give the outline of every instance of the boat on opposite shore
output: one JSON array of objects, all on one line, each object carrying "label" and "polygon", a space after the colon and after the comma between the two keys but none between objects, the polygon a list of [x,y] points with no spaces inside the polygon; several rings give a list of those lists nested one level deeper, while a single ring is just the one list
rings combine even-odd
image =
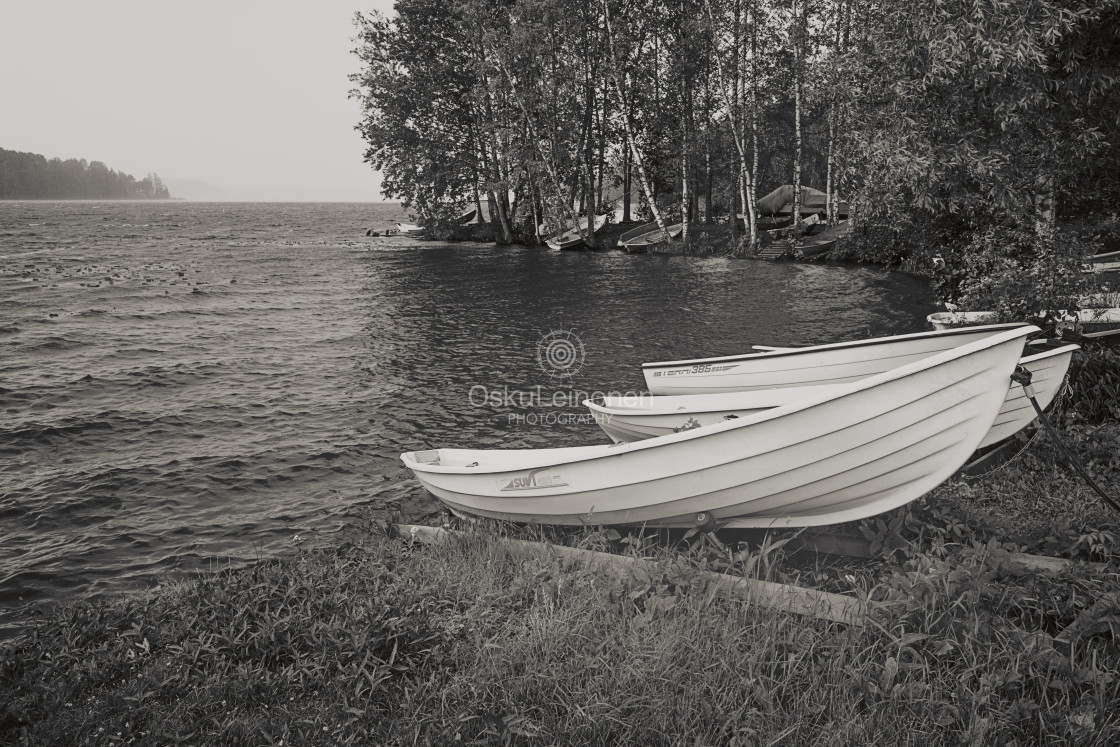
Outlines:
[{"label": "boat on opposite shore", "polygon": [[[641,253],[647,251],[652,246],[665,241],[665,236],[657,222],[653,221],[642,225],[623,233],[618,240],[618,245],[625,249],[628,253]],[[665,226],[671,240],[680,236],[683,231],[683,223],[678,223]]]},{"label": "boat on opposite shore", "polygon": [[418,238],[423,238],[426,234],[424,227],[416,224],[400,223],[396,224],[399,235],[407,237]]},{"label": "boat on opposite shore", "polygon": [[[555,250],[571,250],[588,248],[586,242],[588,221],[585,216],[580,222],[578,227],[556,235],[546,240],[546,245]],[[606,223],[608,215],[599,215],[595,217],[591,233],[597,233]]]}]

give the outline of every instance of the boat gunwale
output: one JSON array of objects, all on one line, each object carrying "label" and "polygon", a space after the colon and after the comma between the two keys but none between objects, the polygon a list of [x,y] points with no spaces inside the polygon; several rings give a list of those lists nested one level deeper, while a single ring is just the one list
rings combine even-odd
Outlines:
[{"label": "boat gunwale", "polygon": [[802,355],[819,352],[891,344],[897,342],[936,337],[970,334],[985,330],[992,330],[994,335],[1005,331],[1030,325],[1040,332],[1042,331],[1028,322],[1011,322],[998,324],[963,327],[955,327],[950,329],[929,331],[879,338],[873,338],[814,346],[781,349],[719,357],[653,362],[640,364],[643,369],[681,367],[691,365],[765,359],[768,360],[786,356]]}]

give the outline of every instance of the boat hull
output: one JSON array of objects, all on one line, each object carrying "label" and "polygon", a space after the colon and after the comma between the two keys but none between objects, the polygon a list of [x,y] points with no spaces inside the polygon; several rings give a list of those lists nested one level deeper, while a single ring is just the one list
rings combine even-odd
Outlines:
[{"label": "boat hull", "polygon": [[[584,402],[601,428],[614,442],[626,442],[668,435],[689,428],[713,425],[730,418],[743,418],[808,397],[822,397],[840,391],[847,385],[842,384],[702,395],[650,397],[636,399],[608,398],[601,403]],[[1060,390],[1077,344],[1064,346],[1024,355],[1018,363],[1031,372],[1037,401],[1042,408],[1049,406]],[[1020,384],[1012,384],[999,413],[978,448],[983,448],[1009,437],[1031,423],[1037,417]]]},{"label": "boat hull", "polygon": [[656,395],[703,394],[854,382],[922,359],[936,353],[978,340],[1020,325],[992,325],[913,334],[804,348],[785,349],[725,357],[642,364],[647,390]]},{"label": "boat hull", "polygon": [[858,520],[904,505],[936,487],[964,464],[993,423],[1003,401],[1026,335],[1038,329],[1022,326],[861,381],[836,396],[788,404],[749,417],[633,443],[545,450],[478,450],[446,449],[402,454],[402,461],[432,493],[456,512],[524,522],[563,525],[600,524],[688,527],[702,511],[731,527],[786,527],[813,526]]}]

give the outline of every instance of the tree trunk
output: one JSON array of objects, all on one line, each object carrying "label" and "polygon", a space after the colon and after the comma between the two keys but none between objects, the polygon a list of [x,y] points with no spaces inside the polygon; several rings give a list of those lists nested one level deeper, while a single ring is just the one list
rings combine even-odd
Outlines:
[{"label": "tree trunk", "polygon": [[1036,191],[1034,197],[1035,214],[1034,219],[1034,230],[1042,246],[1046,246],[1052,243],[1056,232],[1055,187],[1055,180],[1052,173],[1042,173],[1036,176]]},{"label": "tree trunk", "polygon": [[[563,209],[576,227],[583,233],[578,217],[572,211],[571,200],[565,201],[559,175],[554,161],[550,159],[551,153],[546,156],[541,146],[541,139],[537,134],[533,125],[533,121],[513,81],[500,57],[494,52],[493,57],[496,65],[506,80],[510,94],[521,111],[525,121],[525,125],[532,135],[532,140],[552,183],[556,195]],[[553,136],[549,141],[552,148],[556,142]]]},{"label": "tree trunk", "polygon": [[625,223],[632,221],[631,210],[631,192],[632,188],[631,169],[630,162],[631,158],[629,149],[624,142],[623,153],[623,210],[622,221]]},{"label": "tree trunk", "polygon": [[[496,214],[500,230],[501,243],[506,244],[513,243],[513,236],[508,216],[503,207],[504,200],[497,199],[499,191],[505,192],[501,177],[499,151],[497,139],[493,126],[488,126],[489,136],[488,141],[491,152],[490,156],[489,173],[493,181],[493,188],[489,190],[491,194],[491,212]],[[485,105],[485,118],[487,123],[494,124],[490,74],[487,72],[484,76],[486,91],[484,99]],[[480,59],[486,59],[482,27],[479,23],[476,27],[477,32],[476,41],[480,55]],[[483,151],[486,151],[486,143],[483,143]]]},{"label": "tree trunk", "polygon": [[[838,221],[838,198],[834,182],[834,161],[835,139],[837,108],[837,89],[840,83],[835,73],[835,61],[830,66],[828,77],[831,89],[829,107],[827,118],[828,130],[826,153],[826,213],[828,226],[835,226]],[[835,51],[834,60],[841,55],[841,31],[843,23],[844,0],[836,0],[836,11],[834,15],[836,25],[834,47]]]},{"label": "tree trunk", "polygon": [[[478,137],[477,129],[472,128],[472,135],[474,140],[475,154],[475,158],[472,167],[474,179],[473,191],[476,214],[476,222],[482,223],[486,221],[481,204],[480,189],[482,179],[479,169],[479,163],[481,147]],[[485,169],[484,162],[482,168]]]},{"label": "tree trunk", "polygon": [[[732,51],[734,62],[731,73],[732,81],[732,98],[729,115],[739,112],[742,99],[741,95],[742,21],[741,0],[734,0],[732,31]],[[728,192],[731,204],[730,217],[732,247],[737,250],[738,242],[739,213],[746,215],[746,207],[740,193],[742,182],[743,158],[737,147],[733,158],[735,166],[733,180]]]},{"label": "tree trunk", "polygon": [[594,72],[591,57],[591,44],[585,44],[585,60],[586,64],[585,79],[585,128],[588,134],[585,145],[585,169],[587,174],[586,185],[586,210],[585,214],[588,228],[585,241],[590,248],[598,248],[594,228],[596,207],[595,190],[594,147],[593,139],[595,100],[596,101],[593,83]]},{"label": "tree trunk", "polygon": [[708,127],[705,127],[705,183],[706,199],[703,219],[705,224],[710,225],[713,223],[713,202],[714,180],[712,164],[712,155],[710,131]]},{"label": "tree trunk", "polygon": [[[499,148],[496,134],[491,127],[490,132],[490,146],[492,150],[491,165],[494,182],[493,193],[498,222],[500,227],[501,243],[506,244],[514,243],[507,210],[508,194],[507,189],[501,177]],[[487,114],[491,121],[493,121],[491,96],[488,90],[485,98]]]},{"label": "tree trunk", "polygon": [[[803,36],[804,31],[798,11],[798,0],[792,0],[791,25],[791,34],[793,38],[794,55],[793,72],[793,80],[795,115],[795,144],[793,170],[792,234],[795,238],[801,235],[800,217],[801,195],[801,169],[802,147],[801,112],[801,67]],[[801,1],[807,4],[807,0]]]},{"label": "tree trunk", "polygon": [[[760,151],[759,144],[758,99],[758,46],[757,9],[753,2],[750,7],[752,56],[750,86],[751,128],[752,136],[752,167],[751,174],[758,175]],[[748,245],[748,250],[753,253],[757,250],[758,242],[758,236],[756,208],[757,198],[757,178],[752,180],[748,196],[750,208],[750,235]]]},{"label": "tree trunk", "polygon": [[682,124],[682,130],[685,134],[685,139],[680,156],[681,198],[680,208],[681,212],[682,229],[681,240],[686,243],[690,240],[691,217],[691,205],[689,183],[689,163],[687,143],[687,126]]},{"label": "tree trunk", "polygon": [[634,162],[638,170],[640,181],[652,215],[662,233],[663,238],[667,241],[671,240],[664,221],[654,199],[641,154],[638,149],[631,119],[632,111],[621,83],[619,62],[614,47],[613,34],[607,0],[603,0],[605,27],[607,38],[607,44],[612,60],[611,72],[614,85],[624,112],[623,120],[627,139]]},{"label": "tree trunk", "polygon": [[603,81],[602,95],[598,109],[600,115],[599,120],[597,165],[596,206],[597,210],[603,203],[604,178],[606,172],[605,149],[607,134],[607,113],[608,99],[605,82]]},{"label": "tree trunk", "polygon": [[[706,0],[706,6],[713,35],[714,57],[719,78],[721,94],[729,111],[729,119],[738,157],[739,169],[736,178],[740,196],[740,202],[745,206],[744,215],[750,230],[750,242],[747,249],[752,252],[756,239],[756,229],[755,206],[752,194],[754,180],[751,173],[746,167],[746,135],[741,118],[742,114],[736,105],[741,99],[737,89],[729,89],[729,77],[725,71],[719,50],[717,40],[714,36],[716,32],[716,24],[710,0]],[[739,49],[733,49],[735,75],[733,81],[739,80],[738,69],[740,62]]]}]

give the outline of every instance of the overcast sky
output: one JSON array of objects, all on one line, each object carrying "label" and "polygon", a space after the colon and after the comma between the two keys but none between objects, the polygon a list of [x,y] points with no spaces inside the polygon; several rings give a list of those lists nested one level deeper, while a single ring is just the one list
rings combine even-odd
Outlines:
[{"label": "overcast sky", "polygon": [[0,10],[0,147],[52,157],[93,159],[139,178],[153,171],[171,185],[172,196],[201,197],[200,188],[175,185],[185,179],[214,186],[228,199],[255,201],[381,201],[377,175],[361,161],[365,143],[353,128],[360,116],[357,102],[348,99],[348,75],[358,71],[357,59],[351,54],[354,11],[390,10],[393,0],[195,0],[186,3],[163,0],[2,0]]}]

